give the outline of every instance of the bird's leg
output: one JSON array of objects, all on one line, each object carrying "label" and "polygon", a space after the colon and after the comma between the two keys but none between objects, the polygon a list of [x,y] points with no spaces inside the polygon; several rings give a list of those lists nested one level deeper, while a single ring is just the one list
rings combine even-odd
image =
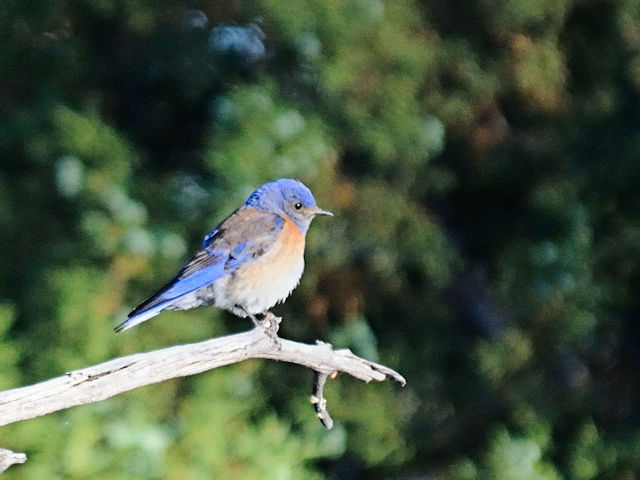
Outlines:
[{"label": "bird's leg", "polygon": [[254,324],[255,327],[258,328],[264,328],[261,324],[261,323],[256,317],[256,316],[249,312],[243,308],[243,309],[245,312],[250,318]]},{"label": "bird's leg", "polygon": [[243,307],[239,306],[251,319],[256,327],[262,330],[272,341],[275,347],[280,350],[281,345],[277,334],[281,318],[268,311],[262,314],[262,319],[258,320],[255,315],[249,312]]}]

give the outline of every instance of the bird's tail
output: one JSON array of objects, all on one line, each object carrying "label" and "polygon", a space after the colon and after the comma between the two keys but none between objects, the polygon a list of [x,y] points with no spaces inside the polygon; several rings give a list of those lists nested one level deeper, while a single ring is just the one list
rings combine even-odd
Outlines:
[{"label": "bird's tail", "polygon": [[162,312],[168,305],[172,300],[167,300],[139,313],[135,313],[137,309],[130,314],[129,318],[115,328],[115,332],[122,332],[148,320]]}]

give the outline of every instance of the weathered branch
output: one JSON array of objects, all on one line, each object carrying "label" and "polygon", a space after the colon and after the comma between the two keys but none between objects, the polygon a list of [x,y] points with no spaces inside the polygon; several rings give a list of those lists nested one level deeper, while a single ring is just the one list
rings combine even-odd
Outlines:
[{"label": "weathered branch", "polygon": [[17,453],[10,450],[0,448],[0,473],[4,472],[8,468],[12,465],[17,464],[25,463],[27,458],[24,453]]},{"label": "weathered branch", "polygon": [[333,422],[328,414],[322,391],[326,378],[336,372],[343,372],[364,381],[392,379],[404,385],[406,380],[398,373],[386,367],[356,356],[349,349],[333,350],[332,345],[320,342],[313,346],[276,337],[280,318],[272,316],[264,322],[264,328],[255,328],[250,331],[212,339],[203,342],[170,347],[158,350],[121,357],[93,366],[69,372],[62,376],[29,386],[0,392],[0,426],[32,418],[75,406],[99,401],[136,388],[174,378],[188,376],[251,358],[271,359],[302,365],[315,371],[316,377],[312,398],[318,416],[326,428],[331,428]]},{"label": "weathered branch", "polygon": [[311,401],[316,411],[317,416],[320,421],[327,429],[331,429],[333,426],[333,420],[329,414],[327,408],[327,401],[324,397],[324,387],[329,376],[329,375],[315,371],[314,375],[313,392],[311,396]]}]

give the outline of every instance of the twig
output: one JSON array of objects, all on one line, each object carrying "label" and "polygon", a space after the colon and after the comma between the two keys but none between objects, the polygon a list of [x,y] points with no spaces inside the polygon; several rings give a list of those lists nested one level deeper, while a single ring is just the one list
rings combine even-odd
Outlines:
[{"label": "twig", "polygon": [[333,426],[333,421],[326,407],[327,405],[327,401],[324,397],[323,391],[326,381],[329,377],[329,375],[315,371],[314,374],[313,392],[311,396],[311,402],[315,409],[317,416],[320,421],[327,429],[331,429]]},{"label": "twig", "polygon": [[9,450],[0,448],[0,473],[4,472],[8,468],[12,465],[17,464],[25,463],[28,457],[23,453],[19,453]]},{"label": "twig", "polygon": [[333,422],[327,411],[322,391],[327,377],[334,372],[343,372],[364,381],[391,379],[405,385],[405,379],[393,370],[354,355],[350,350],[334,350],[330,344],[320,342],[314,346],[279,338],[277,334],[280,318],[273,316],[259,328],[236,334],[212,339],[203,342],[169,347],[163,349],[121,357],[93,366],[69,372],[61,376],[33,385],[0,392],[0,426],[32,418],[75,406],[99,401],[136,388],[174,378],[188,376],[251,358],[272,359],[301,365],[316,371],[313,395],[319,400],[313,404],[324,427],[331,428]]}]

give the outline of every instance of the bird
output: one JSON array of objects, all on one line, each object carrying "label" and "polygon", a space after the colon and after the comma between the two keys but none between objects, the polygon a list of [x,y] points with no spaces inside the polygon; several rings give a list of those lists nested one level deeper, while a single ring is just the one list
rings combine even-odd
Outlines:
[{"label": "bird", "polygon": [[260,323],[256,315],[266,315],[270,308],[286,299],[299,283],[304,270],[304,254],[306,234],[315,216],[334,216],[331,212],[319,208],[310,189],[297,179],[282,178],[263,185],[256,189],[243,204],[205,236],[200,249],[191,257],[171,280],[156,293],[141,303],[130,312],[127,319],[115,328],[116,333],[125,331],[150,319],[164,311],[175,310],[186,310],[202,306],[214,306],[228,311],[242,318],[249,317],[257,327]]}]

